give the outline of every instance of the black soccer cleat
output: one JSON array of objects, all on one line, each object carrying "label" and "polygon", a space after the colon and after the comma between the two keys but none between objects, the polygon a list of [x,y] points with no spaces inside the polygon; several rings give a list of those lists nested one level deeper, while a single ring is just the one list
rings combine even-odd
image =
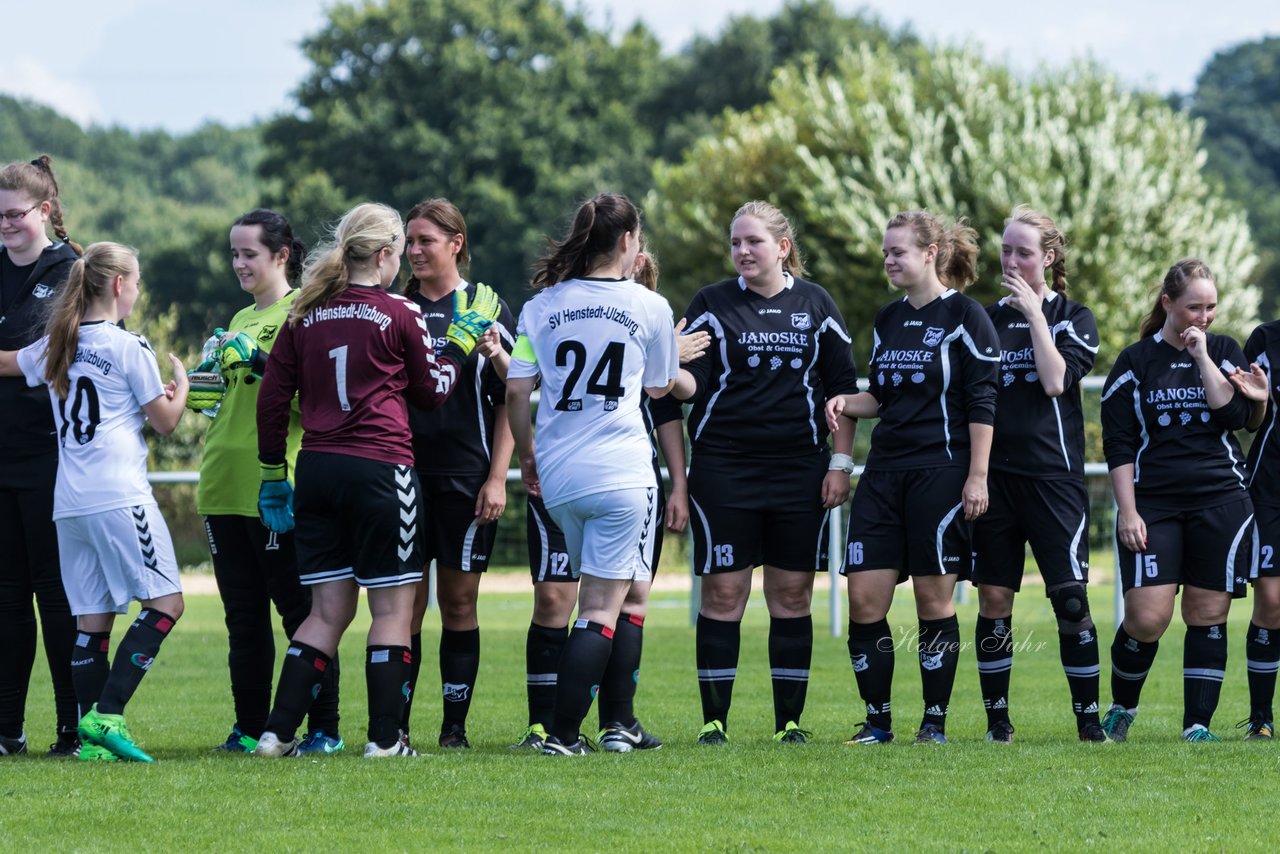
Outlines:
[{"label": "black soccer cleat", "polygon": [[990,727],[985,736],[985,741],[989,743],[993,743],[1008,744],[1013,742],[1014,726],[1007,720],[996,720]]},{"label": "black soccer cleat", "polygon": [[1095,743],[1104,743],[1109,740],[1105,731],[1099,722],[1094,721],[1086,723],[1078,729],[1078,733],[1080,742]]},{"label": "black soccer cleat", "polygon": [[581,756],[589,754],[592,750],[584,736],[579,735],[577,739],[567,745],[554,736],[549,736],[544,740],[541,751],[544,755],[563,756]]},{"label": "black soccer cleat", "polygon": [[471,747],[467,738],[464,726],[456,723],[452,723],[447,725],[443,728],[438,741],[440,747],[446,749],[468,749]]},{"label": "black soccer cleat", "polygon": [[659,749],[664,745],[658,738],[646,731],[637,719],[633,725],[625,726],[619,722],[605,723],[597,742],[604,751],[624,753],[634,750],[652,750]]}]

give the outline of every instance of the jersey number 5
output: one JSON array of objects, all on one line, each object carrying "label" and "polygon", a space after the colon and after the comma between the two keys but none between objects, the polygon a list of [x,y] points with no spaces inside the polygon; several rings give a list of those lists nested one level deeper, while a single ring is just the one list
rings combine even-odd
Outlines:
[{"label": "jersey number 5", "polygon": [[[621,384],[621,378],[626,346],[621,342],[611,342],[606,347],[588,379],[585,389],[586,394],[604,396],[603,410],[608,411],[616,410],[620,398],[625,396],[626,390]],[[561,367],[569,366],[572,358],[572,364],[561,396],[555,405],[556,410],[570,412],[583,410],[583,398],[574,396],[588,360],[587,349],[582,342],[570,339],[561,342],[556,352],[556,366]]]}]

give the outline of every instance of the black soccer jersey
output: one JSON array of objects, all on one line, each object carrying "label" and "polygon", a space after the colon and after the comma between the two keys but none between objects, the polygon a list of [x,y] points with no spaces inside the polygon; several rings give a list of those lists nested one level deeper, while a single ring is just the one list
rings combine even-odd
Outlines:
[{"label": "black soccer jersey", "polygon": [[[1168,344],[1159,332],[1123,349],[1112,368],[1102,398],[1104,453],[1110,469],[1133,463],[1135,493],[1146,505],[1161,509],[1207,507],[1240,500],[1246,474],[1243,454],[1232,432],[1245,426],[1251,407],[1238,390],[1228,404],[1218,410],[1209,410],[1199,370],[1189,354]],[[1226,374],[1244,363],[1244,356],[1237,342],[1229,336],[1206,334],[1210,360]]]},{"label": "black soccer jersey", "polygon": [[1084,431],[1080,379],[1091,371],[1098,348],[1098,332],[1093,313],[1086,307],[1052,291],[1041,306],[1054,343],[1065,364],[1064,392],[1058,397],[1048,397],[1039,381],[1029,323],[1023,313],[1002,301],[986,308],[999,338],[1001,358],[990,468],[994,470],[1040,479],[1082,476],[1084,463]]},{"label": "black soccer jersey", "polygon": [[646,432],[650,435],[655,465],[657,465],[659,445],[656,431],[658,427],[669,422],[682,419],[683,413],[681,402],[673,396],[669,394],[657,399],[651,398],[647,393],[641,396],[640,408],[644,423]]},{"label": "black soccer jersey", "polygon": [[[489,471],[494,423],[494,407],[505,405],[505,385],[487,359],[474,350],[466,360],[452,394],[443,407],[429,411],[410,406],[410,419],[416,468],[425,474],[485,474]],[[438,300],[431,300],[416,292],[409,296],[420,308],[437,352],[444,346],[446,333],[453,317],[455,296],[451,293]],[[514,345],[515,320],[503,300],[497,326],[504,349],[510,352]]]},{"label": "black soccer jersey", "polygon": [[1277,424],[1278,416],[1277,397],[1280,393],[1280,340],[1280,321],[1273,321],[1258,326],[1249,337],[1244,349],[1246,362],[1255,363],[1268,375],[1269,391],[1266,414],[1250,449],[1248,460],[1248,489],[1255,504],[1280,505],[1280,431]]},{"label": "black soccer jersey", "polygon": [[792,457],[820,452],[828,439],[822,407],[829,396],[856,392],[856,375],[851,352],[851,342],[842,316],[828,293],[818,284],[787,276],[787,287],[769,299],[754,293],[738,278],[703,287],[692,300],[685,315],[689,331],[706,330],[713,338],[705,356],[687,365],[698,383],[688,427],[693,450],[725,455]]},{"label": "black soccer jersey", "polygon": [[969,465],[969,423],[990,424],[994,422],[999,344],[994,328],[980,304],[955,290],[949,290],[918,310],[906,298],[887,304],[877,314],[874,327],[874,344],[869,369],[871,394],[878,400],[880,419],[872,434],[867,467],[882,470],[900,470]]}]

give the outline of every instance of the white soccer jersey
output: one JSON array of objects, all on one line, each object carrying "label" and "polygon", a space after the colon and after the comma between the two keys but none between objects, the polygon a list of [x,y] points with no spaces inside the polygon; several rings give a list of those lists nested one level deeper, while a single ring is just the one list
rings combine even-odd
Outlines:
[{"label": "white soccer jersey", "polygon": [[[69,371],[70,388],[66,401],[49,391],[59,437],[59,454],[53,520],[154,502],[147,478],[147,447],[141,432],[145,418],[141,407],[165,393],[156,358],[145,338],[104,321],[81,324],[76,358]],[[44,367],[48,340],[46,336],[20,351],[16,360],[29,386],[45,384]]]},{"label": "white soccer jersey", "polygon": [[536,460],[546,506],[551,507],[591,493],[623,488],[655,486],[651,448],[639,404],[644,387],[663,387],[679,375],[679,359],[671,309],[666,299],[629,279],[573,279],[542,290],[524,305],[517,328],[520,337],[508,371],[509,378],[542,377],[541,398],[536,417]]}]

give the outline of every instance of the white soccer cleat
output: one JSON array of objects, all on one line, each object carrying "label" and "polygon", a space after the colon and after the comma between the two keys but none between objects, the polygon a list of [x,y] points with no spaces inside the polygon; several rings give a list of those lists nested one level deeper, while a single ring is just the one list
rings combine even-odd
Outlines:
[{"label": "white soccer cleat", "polygon": [[273,758],[292,757],[299,755],[297,749],[299,741],[296,737],[286,742],[280,740],[275,733],[268,731],[263,733],[253,751],[254,755]]},{"label": "white soccer cleat", "polygon": [[415,757],[419,755],[410,745],[408,735],[401,731],[396,742],[389,747],[384,748],[379,746],[376,742],[368,742],[365,747],[364,758],[401,757]]}]

